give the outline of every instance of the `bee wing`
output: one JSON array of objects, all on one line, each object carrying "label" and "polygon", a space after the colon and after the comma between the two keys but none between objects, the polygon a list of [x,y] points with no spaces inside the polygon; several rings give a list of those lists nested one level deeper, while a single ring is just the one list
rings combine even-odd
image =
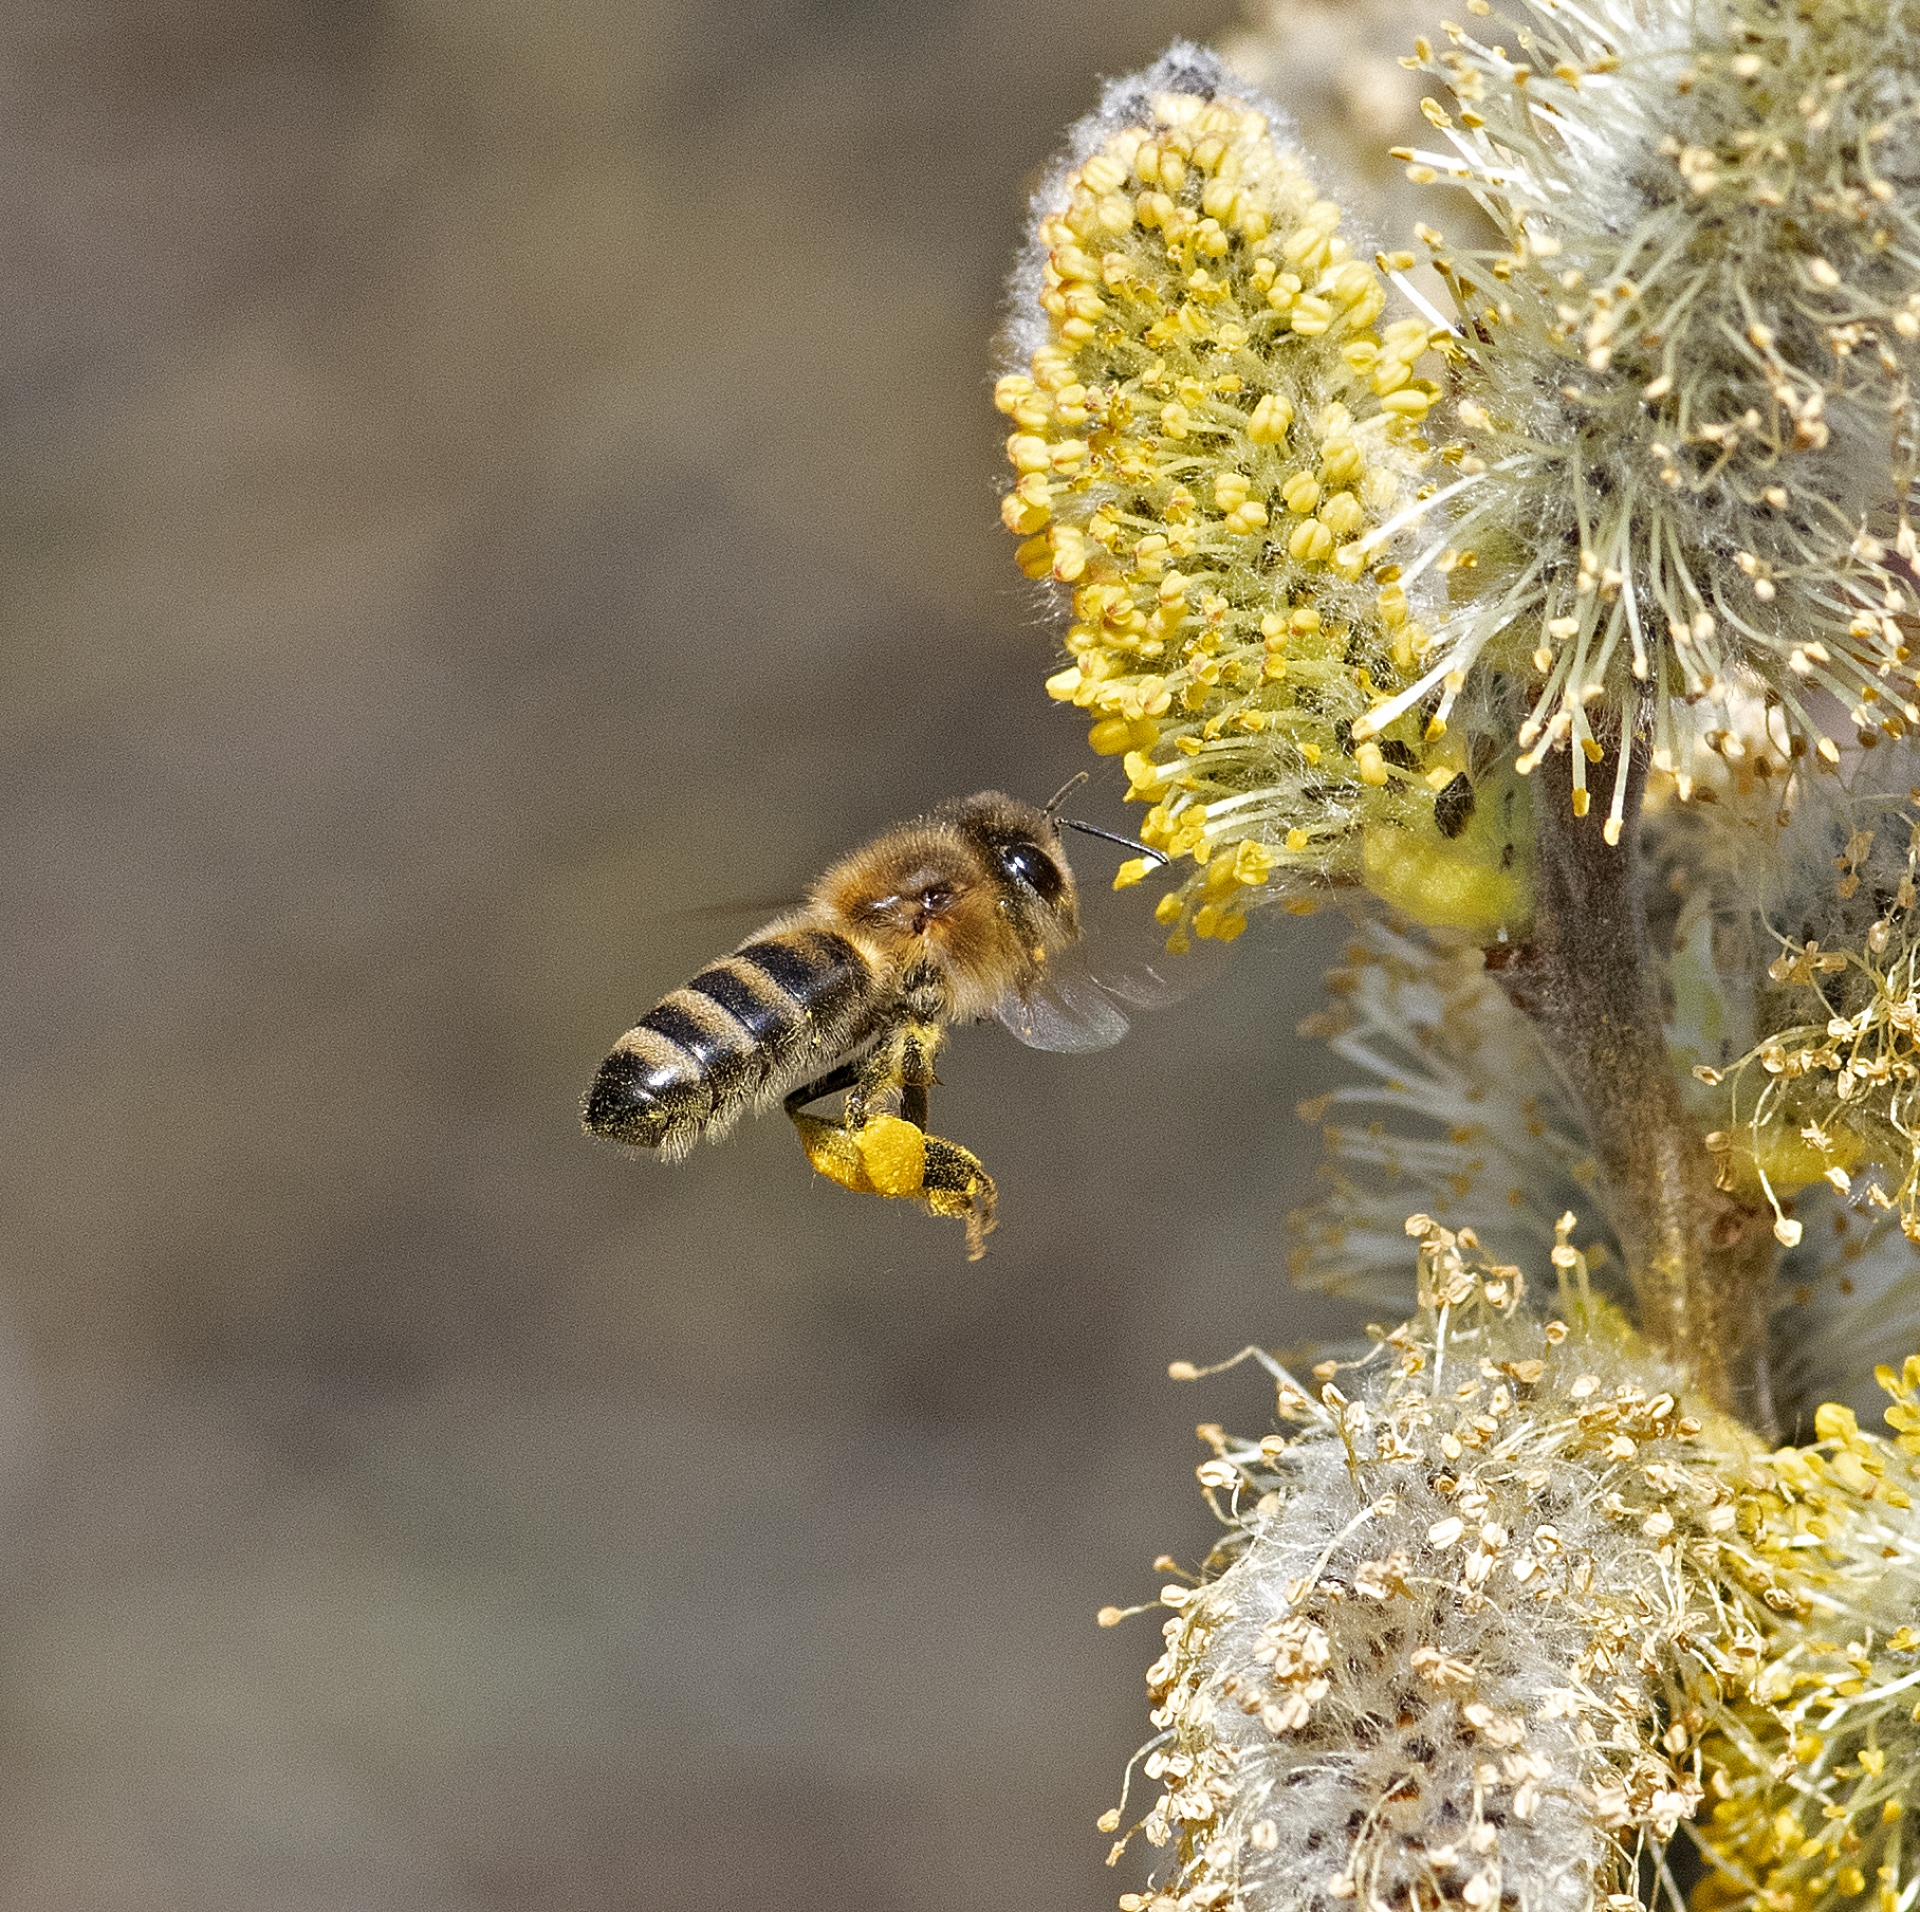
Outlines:
[{"label": "bee wing", "polygon": [[1085,1052],[1118,1043],[1131,1026],[1128,1009],[1155,1009],[1176,1002],[1210,979],[1223,948],[1217,945],[1173,957],[1154,938],[1147,954],[1118,955],[1107,945],[1092,951],[1082,942],[1055,959],[1028,986],[1005,997],[995,1012],[1006,1027],[1029,1047],[1058,1052]]},{"label": "bee wing", "polygon": [[1128,1017],[1098,979],[1082,968],[1057,965],[1023,989],[1007,995],[996,1008],[998,1018],[1019,1040],[1036,1049],[1059,1052],[1085,1052],[1108,1047],[1122,1039],[1131,1025]]}]

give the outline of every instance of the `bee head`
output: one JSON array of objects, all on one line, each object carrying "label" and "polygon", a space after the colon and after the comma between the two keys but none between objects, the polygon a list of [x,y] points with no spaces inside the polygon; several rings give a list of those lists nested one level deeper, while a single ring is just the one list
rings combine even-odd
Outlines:
[{"label": "bee head", "polygon": [[1039,932],[1039,939],[1054,946],[1077,935],[1077,908],[1074,881],[1054,819],[1046,809],[991,790],[960,800],[934,812],[934,818],[953,827],[984,861],[1001,896],[1002,907]]}]

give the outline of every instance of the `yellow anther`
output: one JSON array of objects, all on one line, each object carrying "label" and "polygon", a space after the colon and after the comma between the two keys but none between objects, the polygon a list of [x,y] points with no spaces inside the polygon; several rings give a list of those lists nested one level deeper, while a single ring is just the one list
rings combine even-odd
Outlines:
[{"label": "yellow anther", "polygon": [[1322,483],[1330,487],[1348,486],[1363,470],[1365,462],[1361,449],[1352,438],[1343,436],[1329,441],[1324,449],[1319,475]]},{"label": "yellow anther", "polygon": [[1257,887],[1265,883],[1271,875],[1277,860],[1273,851],[1263,844],[1248,838],[1241,843],[1233,860],[1233,867],[1238,882],[1245,887]]},{"label": "yellow anther", "polygon": [[1304,336],[1317,336],[1327,331],[1334,317],[1333,307],[1326,300],[1310,295],[1302,295],[1293,301],[1289,313],[1289,321],[1293,331]]},{"label": "yellow anther", "polygon": [[1822,1405],[1815,1411],[1814,1424],[1816,1437],[1822,1441],[1840,1440],[1847,1441],[1858,1437],[1859,1431],[1857,1416],[1852,1410],[1842,1405],[1830,1402]]},{"label": "yellow anther", "polygon": [[1054,248],[1048,258],[1053,269],[1064,280],[1094,283],[1101,278],[1098,262],[1074,244]]},{"label": "yellow anther", "polygon": [[1039,497],[1028,493],[1023,489],[1029,481],[1023,479],[1022,486],[1008,493],[1002,502],[1002,518],[1008,529],[1025,537],[1040,530],[1048,523],[1050,515],[1045,485],[1041,480]]},{"label": "yellow anther", "polygon": [[1346,539],[1358,531],[1365,521],[1365,513],[1358,500],[1351,491],[1339,491],[1326,500],[1319,510],[1318,517],[1336,539]]},{"label": "yellow anther", "polygon": [[1293,420],[1294,408],[1284,395],[1270,392],[1259,400],[1248,422],[1247,435],[1254,444],[1280,444],[1285,442]]},{"label": "yellow anther", "polygon": [[1300,563],[1326,563],[1333,555],[1337,544],[1331,532],[1316,520],[1304,523],[1295,530],[1289,541],[1289,555]]},{"label": "yellow anther", "polygon": [[1202,194],[1201,207],[1204,214],[1223,225],[1236,223],[1237,217],[1245,203],[1245,196],[1233,181],[1221,178],[1210,183]]},{"label": "yellow anther", "polygon": [[1032,378],[1019,374],[1009,374],[997,379],[994,392],[996,408],[1005,413],[1010,413],[1025,399],[1031,396],[1036,389]]},{"label": "yellow anther", "polygon": [[1059,583],[1075,583],[1084,573],[1089,557],[1087,541],[1082,533],[1072,527],[1053,525],[1047,534],[1052,557],[1051,574]]},{"label": "yellow anther", "polygon": [[1053,551],[1049,540],[1044,533],[1028,539],[1019,546],[1016,553],[1016,560],[1022,572],[1030,578],[1041,579],[1051,575],[1053,566]]}]

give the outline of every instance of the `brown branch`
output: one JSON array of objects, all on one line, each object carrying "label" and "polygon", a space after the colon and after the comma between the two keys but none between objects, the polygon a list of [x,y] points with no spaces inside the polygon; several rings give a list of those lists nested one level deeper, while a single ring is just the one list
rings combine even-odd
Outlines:
[{"label": "brown branch", "polygon": [[[1602,1198],[1626,1257],[1645,1335],[1689,1371],[1707,1400],[1771,1436],[1773,1413],[1767,1369],[1767,1316],[1775,1258],[1771,1214],[1716,1188],[1713,1164],[1683,1104],[1666,1042],[1649,952],[1635,841],[1646,772],[1645,744],[1636,744],[1621,844],[1606,845],[1599,816],[1573,815],[1571,751],[1551,751],[1535,773],[1536,907],[1532,930],[1499,972],[1511,998],[1534,1022],[1547,1052],[1578,1104],[1603,1177]],[[1598,771],[1606,788],[1618,762],[1611,752]]]}]

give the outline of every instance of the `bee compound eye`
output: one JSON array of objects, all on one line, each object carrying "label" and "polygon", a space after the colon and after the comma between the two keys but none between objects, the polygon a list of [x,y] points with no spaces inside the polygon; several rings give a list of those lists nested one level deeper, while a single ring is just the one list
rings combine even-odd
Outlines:
[{"label": "bee compound eye", "polygon": [[1034,843],[1016,842],[1000,848],[999,857],[1003,869],[1008,876],[1036,892],[1044,901],[1051,902],[1061,894],[1063,883],[1057,866],[1049,856]]}]

